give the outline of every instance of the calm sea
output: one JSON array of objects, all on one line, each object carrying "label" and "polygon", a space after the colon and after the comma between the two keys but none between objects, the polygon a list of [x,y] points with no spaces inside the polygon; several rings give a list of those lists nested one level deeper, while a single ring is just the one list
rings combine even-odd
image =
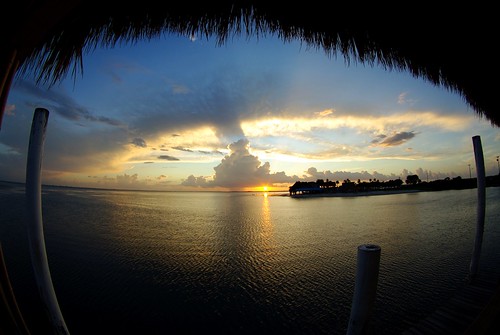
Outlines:
[{"label": "calm sea", "polygon": [[[376,334],[396,334],[409,327],[445,302],[464,284],[472,254],[476,221],[477,189],[468,190],[337,198],[294,198],[258,193],[219,193],[110,191],[44,187],[42,196],[46,244],[53,281],[63,315],[72,334],[195,334],[208,333],[231,334],[345,334],[349,319],[355,280],[357,246],[368,243],[378,244],[381,248],[380,274],[372,326]],[[27,322],[34,328],[42,327],[28,249],[23,186],[0,187],[0,238],[18,302]],[[498,275],[500,260],[500,188],[487,188],[486,220],[480,269]]]}]

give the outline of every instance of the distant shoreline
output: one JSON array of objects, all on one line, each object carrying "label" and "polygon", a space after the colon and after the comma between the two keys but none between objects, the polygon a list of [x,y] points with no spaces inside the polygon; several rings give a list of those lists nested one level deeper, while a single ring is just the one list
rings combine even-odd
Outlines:
[{"label": "distant shoreline", "polygon": [[368,196],[385,195],[398,194],[415,193],[424,192],[428,190],[410,189],[405,189],[403,190],[382,190],[372,191],[352,192],[348,192],[320,193],[304,194],[286,195],[292,198],[300,198],[321,197],[353,197]]}]

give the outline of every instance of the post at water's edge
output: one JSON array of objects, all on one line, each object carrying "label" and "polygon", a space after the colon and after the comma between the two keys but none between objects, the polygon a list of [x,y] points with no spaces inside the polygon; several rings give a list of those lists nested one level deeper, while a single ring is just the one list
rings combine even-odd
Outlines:
[{"label": "post at water's edge", "polygon": [[478,196],[477,209],[477,215],[475,235],[475,243],[474,243],[472,259],[470,265],[470,269],[468,277],[469,282],[473,281],[478,271],[480,257],[482,245],[484,229],[485,213],[485,192],[486,194],[485,185],[485,171],[483,151],[480,136],[477,135],[472,138],[476,164],[477,178],[477,192]]},{"label": "post at water's edge", "polygon": [[33,119],[29,143],[26,173],[26,201],[28,217],[28,237],[32,264],[38,290],[53,329],[53,334],[62,335],[68,335],[69,333],[58,303],[52,281],[48,262],[43,229],[41,190],[41,182],[43,151],[47,124],[49,115],[49,111],[43,108],[36,108]]},{"label": "post at water's edge", "polygon": [[357,261],[357,265],[354,294],[352,303],[351,312],[347,333],[348,335],[365,334],[367,331],[370,315],[375,301],[379,270],[381,250],[380,246],[372,244],[366,244],[358,246]]}]

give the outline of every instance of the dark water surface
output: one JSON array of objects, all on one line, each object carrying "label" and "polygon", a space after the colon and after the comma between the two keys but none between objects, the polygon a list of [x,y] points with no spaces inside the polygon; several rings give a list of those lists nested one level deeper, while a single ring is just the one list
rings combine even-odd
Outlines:
[{"label": "dark water surface", "polygon": [[[265,196],[259,193],[161,192],[110,191],[43,187],[43,209],[46,243],[52,277],[60,306],[71,334],[195,334],[208,333],[231,334],[345,334],[349,318],[355,280],[357,246],[367,243],[379,244],[382,249],[378,289],[372,324],[375,334],[396,334],[409,327],[443,304],[464,284],[472,254],[476,221],[477,190],[427,192],[364,197],[295,199],[282,196]],[[39,322],[38,300],[29,258],[24,205],[24,187],[2,187],[0,191],[0,239],[19,305],[29,324],[36,326]],[[486,188],[487,203],[483,250],[480,269],[499,275],[500,256],[500,188]]]}]

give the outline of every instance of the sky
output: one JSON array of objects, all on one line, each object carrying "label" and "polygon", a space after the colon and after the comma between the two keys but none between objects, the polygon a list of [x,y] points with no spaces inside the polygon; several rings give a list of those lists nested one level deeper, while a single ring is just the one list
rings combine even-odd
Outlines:
[{"label": "sky", "polygon": [[0,180],[24,182],[30,131],[34,110],[39,107],[49,110],[42,168],[42,182],[46,184],[83,187],[177,191],[238,191],[285,190],[296,181],[336,180],[392,180],[416,173],[423,182],[458,176],[467,178],[476,176],[472,136],[480,136],[487,175],[498,174],[500,129],[475,113],[458,94],[403,72],[347,61],[340,55],[327,55],[324,51],[308,47],[297,41],[285,42],[273,36],[256,38],[234,37],[221,46],[211,39],[172,35],[166,35],[152,40],[108,48],[99,48],[83,56],[83,73],[73,77],[69,74],[64,80],[50,87],[38,84],[30,77],[16,78],[10,92],[0,134]]}]

